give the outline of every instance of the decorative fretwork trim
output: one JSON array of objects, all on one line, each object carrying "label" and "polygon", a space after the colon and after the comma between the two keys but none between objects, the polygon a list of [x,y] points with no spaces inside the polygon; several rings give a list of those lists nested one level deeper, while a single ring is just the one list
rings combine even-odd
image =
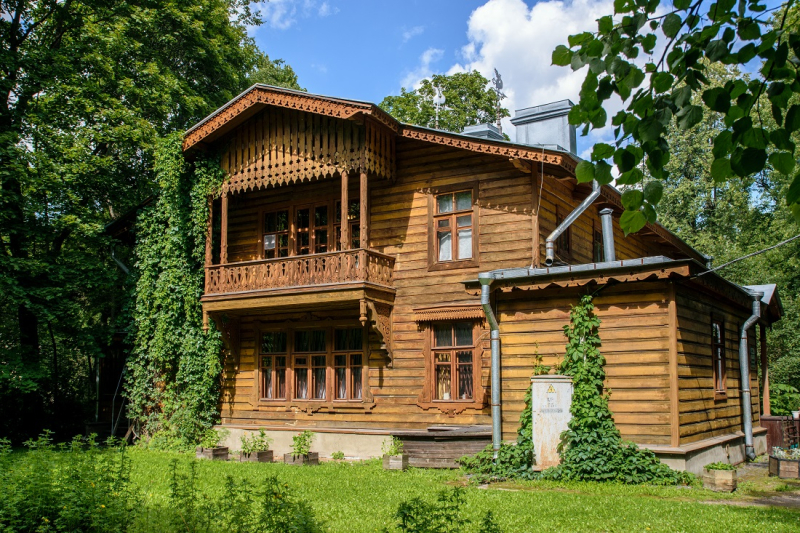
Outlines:
[{"label": "decorative fretwork trim", "polygon": [[422,322],[480,319],[483,319],[483,311],[479,302],[441,304],[440,305],[415,308],[414,310],[415,322]]}]

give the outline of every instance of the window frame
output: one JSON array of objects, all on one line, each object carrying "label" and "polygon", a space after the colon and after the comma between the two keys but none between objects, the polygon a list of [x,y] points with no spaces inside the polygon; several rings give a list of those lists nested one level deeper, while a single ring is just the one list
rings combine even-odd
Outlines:
[{"label": "window frame", "polygon": [[[423,354],[425,370],[425,377],[422,388],[416,404],[424,409],[436,408],[445,413],[452,414],[468,409],[485,409],[487,394],[483,383],[484,355],[489,352],[484,345],[488,340],[484,334],[484,323],[482,319],[453,319],[449,320],[436,320],[422,323],[424,334],[424,347]],[[457,322],[464,322],[472,324],[472,382],[473,390],[471,399],[452,398],[452,372],[451,376],[451,400],[436,399],[436,365],[434,360],[436,351],[444,351],[434,345],[435,325],[441,325],[447,323],[453,324]]]},{"label": "window frame", "polygon": [[[555,241],[554,252],[557,257],[563,260],[567,260],[572,259],[572,224],[567,227]],[[564,221],[569,214],[564,214],[564,210],[558,203],[556,206],[556,221],[555,228],[558,228]]]},{"label": "window frame", "polygon": [[[280,205],[270,209],[265,208],[259,210],[258,245],[257,255],[258,259],[284,259],[294,255],[293,220],[292,206],[288,205]],[[288,229],[285,231],[265,232],[266,220],[266,216],[273,213],[277,213],[286,210],[288,219]],[[276,235],[276,256],[273,258],[267,258],[264,246],[264,240],[267,235]],[[287,256],[283,257],[278,257],[277,252],[279,248],[278,241],[278,235],[287,234]]]},{"label": "window frame", "polygon": [[[368,394],[368,363],[367,350],[368,331],[363,325],[353,321],[344,321],[321,327],[309,324],[292,327],[273,326],[256,328],[257,381],[258,386],[254,387],[255,405],[276,405],[286,406],[294,404],[309,405],[335,405],[350,404],[363,405],[369,403]],[[285,357],[286,362],[284,383],[285,393],[283,398],[265,398],[264,357],[271,357],[271,385],[275,397],[276,377],[276,357]],[[298,331],[321,330],[326,331],[325,351],[297,351],[295,335]],[[346,353],[348,366],[347,379],[348,379],[347,398],[336,398],[335,381],[335,355]],[[361,342],[361,349],[335,350],[335,333],[337,329],[362,329]],[[262,346],[263,334],[271,332],[282,332],[287,335],[286,350],[282,353],[263,353]],[[325,398],[315,398],[314,375],[314,357],[325,357]],[[351,357],[355,354],[360,355],[361,360],[361,398],[352,398],[352,372]],[[306,372],[307,382],[307,398],[299,398],[296,393],[297,377],[300,372]],[[306,364],[299,368],[296,363],[296,357],[306,358]]]},{"label": "window frame", "polygon": [[592,223],[592,247],[593,263],[600,263],[605,261],[605,244],[603,238],[602,230],[597,221],[593,220]]},{"label": "window frame", "polygon": [[[478,188],[478,182],[438,188],[434,190],[429,190],[427,195],[428,211],[428,270],[431,271],[470,268],[479,266],[479,220],[480,216]],[[472,218],[472,257],[465,259],[454,259],[447,261],[438,261],[438,233],[435,221],[446,218],[451,218],[451,239],[453,256],[456,256],[458,243],[457,238],[458,228],[456,224],[457,217],[470,214]],[[441,215],[437,214],[437,197],[446,194],[453,194],[470,191],[472,195],[471,209],[456,211]]]},{"label": "window frame", "polygon": [[[711,336],[710,340],[712,373],[712,384],[715,400],[723,400],[727,399],[727,341],[725,329],[725,322],[723,317],[711,314]],[[720,340],[718,343],[714,337],[714,327],[716,324],[719,328],[720,332]],[[722,350],[720,354],[718,348]],[[717,388],[719,384],[722,388]],[[718,374],[721,370],[721,376]]]}]

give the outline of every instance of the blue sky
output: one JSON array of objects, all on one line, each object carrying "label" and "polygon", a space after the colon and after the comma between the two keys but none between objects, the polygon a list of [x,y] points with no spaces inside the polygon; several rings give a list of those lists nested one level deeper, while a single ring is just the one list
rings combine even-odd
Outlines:
[{"label": "blue sky", "polygon": [[461,47],[467,43],[467,20],[472,12],[486,0],[452,0],[388,2],[357,0],[329,0],[325,2],[289,2],[287,14],[271,25],[266,12],[267,23],[252,32],[260,48],[274,58],[283,58],[296,70],[302,85],[312,92],[371,101],[377,103],[389,94],[397,94],[405,77],[417,68],[420,56],[429,48],[444,50],[437,62],[444,70],[457,61]]},{"label": "blue sky", "polygon": [[[274,59],[285,59],[298,74],[300,84],[315,93],[379,103],[385,96],[399,93],[401,87],[413,88],[420,80],[434,73],[449,73],[475,69],[490,79],[495,68],[502,74],[508,98],[503,103],[514,115],[514,110],[568,98],[576,102],[585,72],[551,66],[551,54],[556,45],[566,43],[569,35],[596,29],[596,19],[613,12],[613,0],[269,0],[259,4],[265,24],[250,31],[259,46]],[[578,138],[578,153],[585,158],[594,142],[612,140],[611,131],[609,127]],[[516,135],[509,119],[504,119],[503,128],[513,141]],[[612,99],[606,105],[610,117],[622,106]],[[771,8],[781,0],[766,0]]]}]

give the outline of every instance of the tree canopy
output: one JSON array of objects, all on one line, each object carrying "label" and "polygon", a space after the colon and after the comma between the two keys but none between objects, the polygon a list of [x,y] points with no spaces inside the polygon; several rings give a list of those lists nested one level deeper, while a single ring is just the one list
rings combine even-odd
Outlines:
[{"label": "tree canopy", "polygon": [[170,0],[136,0],[125,2],[82,0],[4,1],[0,1],[0,87],[3,97],[0,115],[0,419],[7,430],[38,412],[52,428],[67,420],[80,423],[94,393],[95,366],[127,335],[126,284],[133,283],[115,261],[130,270],[133,258],[123,247],[113,248],[103,226],[158,190],[152,163],[157,139],[190,126],[256,81],[300,88],[292,69],[279,60],[272,61],[256,47],[245,28],[260,23],[248,0],[210,0],[199,3]]},{"label": "tree canopy", "polygon": [[[438,113],[438,129],[454,132],[461,132],[467,126],[486,123],[495,123],[498,119],[495,90],[487,87],[490,82],[477,71],[447,75],[434,74],[430,79],[424,79],[418,89],[410,90],[402,88],[399,96],[388,96],[378,105],[400,121],[430,128],[436,127],[436,109],[434,103],[437,88],[441,89],[445,101]],[[499,111],[500,118],[509,116],[509,111],[501,107]]]},{"label": "tree canopy", "polygon": [[[568,46],[559,45],[552,54],[553,64],[586,70],[578,104],[569,115],[570,124],[583,125],[583,133],[608,126],[607,104],[614,93],[622,100],[624,108],[611,117],[615,144],[595,143],[590,160],[581,163],[577,168],[578,181],[612,182],[612,161],[618,173],[617,183],[630,186],[621,223],[626,232],[637,232],[648,221],[654,221],[673,150],[666,135],[671,124],[683,132],[699,125],[708,113],[719,118],[719,131],[711,142],[713,159],[708,170],[717,184],[766,172],[776,172],[794,177],[782,197],[796,217],[800,217],[800,173],[796,172],[796,134],[800,129],[800,105],[795,97],[800,91],[800,74],[797,54],[800,50],[800,35],[797,31],[797,11],[792,1],[780,8],[772,21],[765,5],[756,0],[678,0],[667,6],[659,0],[614,0],[614,13],[598,19],[597,32],[586,32],[570,36]],[[729,79],[721,86],[711,84],[707,70],[714,65],[749,67],[755,64],[757,70],[750,79]],[[643,185],[642,164],[654,179]]]}]

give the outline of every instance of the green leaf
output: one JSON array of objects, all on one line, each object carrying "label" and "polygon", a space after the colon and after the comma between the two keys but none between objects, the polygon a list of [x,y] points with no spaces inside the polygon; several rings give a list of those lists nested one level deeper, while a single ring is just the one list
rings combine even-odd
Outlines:
[{"label": "green leaf", "polygon": [[793,204],[800,203],[800,172],[794,178],[792,183],[789,188],[787,192],[786,200],[789,205]]},{"label": "green leaf", "polygon": [[653,223],[657,222],[657,214],[654,207],[648,203],[644,203],[642,209],[644,215],[648,222]]},{"label": "green leaf", "polygon": [[737,32],[740,38],[745,41],[758,39],[761,35],[759,24],[751,19],[745,18],[739,22]]},{"label": "green leaf", "polygon": [[790,134],[784,129],[780,128],[781,129],[773,130],[770,134],[770,140],[775,147],[780,150],[785,150],[793,152],[795,148],[795,144],[792,142]]},{"label": "green leaf", "polygon": [[714,145],[712,151],[713,155],[717,158],[723,157],[729,153],[732,147],[732,133],[728,130],[724,130],[718,134],[714,141]]},{"label": "green leaf", "polygon": [[731,167],[731,161],[727,158],[718,158],[711,164],[711,174],[714,181],[720,183],[726,181],[733,175],[733,171]]},{"label": "green leaf", "polygon": [[743,151],[740,163],[742,168],[747,175],[753,174],[762,171],[766,164],[767,156],[766,151],[762,149],[752,148],[748,148]]},{"label": "green leaf", "polygon": [[663,93],[669,90],[672,86],[674,78],[670,73],[666,72],[659,72],[653,74],[651,78],[651,83],[656,93]]},{"label": "green leaf", "polygon": [[646,142],[656,140],[661,136],[665,128],[654,116],[649,116],[638,123],[637,132],[640,142]]},{"label": "green leaf", "polygon": [[612,166],[604,161],[598,161],[595,166],[595,180],[601,185],[605,185],[610,183],[613,181],[613,177],[611,171]]},{"label": "green leaf", "polygon": [[702,107],[695,105],[686,106],[677,116],[678,120],[678,125],[681,129],[686,130],[691,128],[698,124],[702,120],[703,114]]},{"label": "green leaf", "polygon": [[663,195],[663,183],[659,180],[653,180],[648,182],[644,188],[644,199],[650,204],[654,205],[658,204]]},{"label": "green leaf", "polygon": [[592,182],[595,178],[595,167],[590,161],[582,160],[576,167],[576,178],[579,183],[587,183]]},{"label": "green leaf", "polygon": [[552,64],[559,66],[565,66],[570,65],[572,58],[573,52],[563,45],[558,45],[552,54]]},{"label": "green leaf", "polygon": [[613,146],[603,143],[598,143],[594,145],[592,155],[592,160],[595,161],[603,160],[613,156],[615,150]]},{"label": "green leaf", "polygon": [[662,23],[662,30],[666,37],[671,38],[675,37],[680,29],[682,24],[682,20],[681,17],[673,13],[669,13],[664,19]]},{"label": "green leaf", "polygon": [[620,225],[626,235],[637,232],[645,226],[647,222],[645,215],[640,211],[631,211],[625,210],[620,217]]},{"label": "green leaf", "polygon": [[722,40],[713,40],[706,46],[705,53],[706,57],[712,62],[716,62],[721,60],[725,57],[730,54],[727,44]]},{"label": "green leaf", "polygon": [[710,89],[703,92],[702,97],[703,102],[707,105],[709,109],[722,113],[727,113],[731,105],[729,93],[725,89],[718,87]]},{"label": "green leaf", "polygon": [[617,166],[620,172],[620,173],[624,173],[632,169],[636,164],[636,159],[634,154],[624,148],[618,148],[614,154],[614,162]]},{"label": "green leaf", "polygon": [[790,133],[800,130],[800,105],[795,104],[791,106],[787,112],[784,124],[784,128]]},{"label": "green leaf", "polygon": [[638,168],[634,168],[618,177],[616,182],[620,185],[633,185],[642,181],[644,176],[642,171]]},{"label": "green leaf", "polygon": [[644,199],[644,195],[643,192],[636,189],[631,189],[624,192],[621,196],[621,201],[626,210],[632,211],[637,210],[641,207]]},{"label": "green leaf", "polygon": [[613,20],[611,16],[604,16],[597,20],[598,24],[598,29],[599,33],[604,34],[609,33],[613,28]]},{"label": "green leaf", "polygon": [[787,152],[776,152],[771,154],[768,159],[773,168],[784,175],[789,175],[794,169],[796,162],[792,154]]}]

